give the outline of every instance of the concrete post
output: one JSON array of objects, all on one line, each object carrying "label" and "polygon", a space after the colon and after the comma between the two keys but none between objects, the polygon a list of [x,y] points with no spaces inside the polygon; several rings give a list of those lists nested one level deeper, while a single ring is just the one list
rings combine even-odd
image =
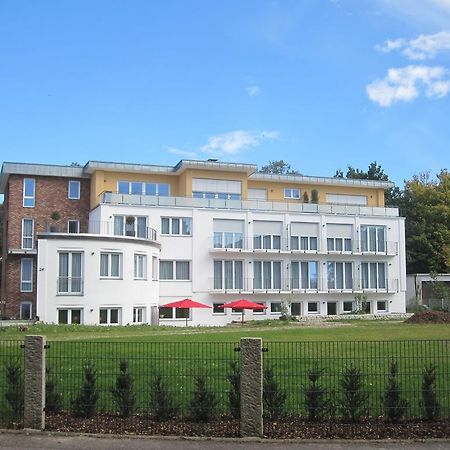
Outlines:
[{"label": "concrete post", "polygon": [[241,414],[240,429],[242,437],[262,437],[263,433],[263,405],[262,401],[263,387],[262,364],[262,342],[261,338],[242,338],[240,342],[240,356],[241,366],[240,364],[241,378],[240,382],[241,398],[240,408]]},{"label": "concrete post", "polygon": [[25,362],[24,405],[24,428],[40,430],[45,429],[45,415],[44,411],[45,403],[45,347],[46,339],[42,336],[25,336]]}]

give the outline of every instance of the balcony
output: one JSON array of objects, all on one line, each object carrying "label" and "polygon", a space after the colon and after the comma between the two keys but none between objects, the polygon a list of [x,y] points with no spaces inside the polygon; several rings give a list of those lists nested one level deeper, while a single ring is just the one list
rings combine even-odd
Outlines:
[{"label": "balcony", "polygon": [[99,195],[99,203],[104,204],[149,206],[154,207],[163,207],[202,208],[219,209],[265,211],[322,214],[329,214],[365,216],[396,217],[400,216],[398,208],[371,207],[367,207],[348,205],[326,204],[317,204],[294,202],[281,202],[254,200],[204,199],[200,198],[173,196],[157,196],[145,195],[123,194],[107,191]]}]

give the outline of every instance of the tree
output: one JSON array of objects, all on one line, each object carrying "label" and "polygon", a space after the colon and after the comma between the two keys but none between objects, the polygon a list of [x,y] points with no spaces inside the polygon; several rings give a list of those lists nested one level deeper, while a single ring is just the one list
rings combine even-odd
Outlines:
[{"label": "tree", "polygon": [[289,175],[301,175],[297,170],[291,169],[291,165],[287,163],[283,160],[274,160],[269,162],[267,165],[262,166],[258,173],[272,174]]}]

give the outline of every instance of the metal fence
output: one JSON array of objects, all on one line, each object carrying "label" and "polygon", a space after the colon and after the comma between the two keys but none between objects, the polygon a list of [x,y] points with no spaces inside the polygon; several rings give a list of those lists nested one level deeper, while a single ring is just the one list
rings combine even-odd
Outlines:
[{"label": "metal fence", "polygon": [[[239,422],[230,415],[229,398],[230,383],[228,379],[233,361],[237,363],[239,354],[233,350],[238,346],[232,343],[188,343],[90,342],[51,342],[46,354],[47,384],[51,383],[54,393],[53,400],[47,398],[46,415],[46,428],[52,430],[125,433],[239,436]],[[89,415],[89,405],[83,405],[83,401],[89,403],[89,394],[85,387],[87,366],[91,367],[95,375],[98,398],[93,412]],[[133,381],[132,389],[126,390],[130,385],[127,373]],[[128,368],[124,372],[124,360]],[[117,388],[116,395],[112,392]]]},{"label": "metal fence", "polygon": [[23,425],[23,404],[24,392],[23,388],[24,384],[24,352],[22,346],[23,342],[15,340],[0,340],[0,428],[21,428]]}]

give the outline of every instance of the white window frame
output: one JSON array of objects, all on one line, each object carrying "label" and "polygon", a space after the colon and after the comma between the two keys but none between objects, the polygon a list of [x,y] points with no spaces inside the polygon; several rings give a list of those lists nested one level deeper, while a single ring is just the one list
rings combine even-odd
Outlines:
[{"label": "white window frame", "polygon": [[[280,301],[271,301],[270,304],[270,314],[275,314],[280,315],[282,311],[282,302]],[[275,311],[273,307],[275,305],[279,306],[279,311]]]},{"label": "white window frame", "polygon": [[[149,238],[148,231],[149,231],[148,220],[148,216],[120,215],[114,215],[113,222],[113,234],[117,236],[128,236],[147,239]],[[142,236],[141,230],[138,224],[138,219],[145,219],[144,236]],[[116,218],[121,218],[122,223],[121,224],[120,230],[118,230],[119,223],[116,222]],[[128,217],[133,219],[132,223],[127,223]]]},{"label": "white window frame", "polygon": [[[388,285],[387,272],[386,270],[387,266],[385,262],[376,261],[378,262],[367,262],[361,263],[361,285],[363,290],[374,291],[383,290],[383,291],[387,290]],[[376,280],[375,278],[376,283],[373,283],[371,265],[376,265]],[[367,283],[365,283],[364,274],[365,271],[363,267],[367,264]],[[384,287],[381,282],[380,275],[383,272]],[[380,266],[383,266],[382,272],[380,270]]]},{"label": "white window frame", "polygon": [[[33,306],[31,301],[24,300],[20,302],[19,318],[22,320],[28,320],[32,319],[33,315]],[[26,306],[24,305],[29,306],[29,317],[24,317],[23,310],[23,306]]]},{"label": "white window frame", "polygon": [[146,280],[147,278],[147,255],[145,254],[135,253],[134,256],[134,279],[137,280]]},{"label": "white window frame", "polygon": [[[20,286],[20,291],[23,292],[33,292],[33,259],[31,258],[21,258],[21,265]],[[25,279],[24,276],[24,263],[30,263],[31,265],[30,275],[30,279]],[[30,288],[24,288],[25,283],[30,286],[28,287]]]},{"label": "white window frame", "polygon": [[[76,234],[80,233],[80,221],[77,219],[69,219],[67,222],[67,232],[70,233]],[[76,231],[70,231],[70,225],[72,224],[76,224]]]},{"label": "white window frame", "polygon": [[[345,314],[351,314],[353,312],[354,308],[354,302],[351,300],[344,300],[342,303],[342,312]],[[350,304],[351,307],[350,310],[346,310],[345,307],[346,304]]]},{"label": "white window frame", "polygon": [[[350,261],[327,261],[327,289],[334,291],[351,291],[353,288],[353,263]],[[337,268],[336,268],[338,264],[342,264],[342,277],[343,275],[342,284],[342,288],[337,287]],[[347,286],[346,282],[347,278],[346,276],[349,269],[351,277],[351,287]],[[330,277],[329,265],[333,265],[334,280],[333,281]],[[348,264],[350,264],[350,268],[348,268]],[[330,284],[334,285],[330,287]]]},{"label": "white window frame", "polygon": [[[107,251],[100,251],[100,264],[99,273],[100,279],[121,279],[123,275],[122,276],[123,264],[123,254],[119,252]],[[118,256],[118,275],[112,275],[112,262],[113,256]],[[102,267],[102,256],[107,256],[107,275],[101,273]]]},{"label": "white window frame", "polygon": [[[318,301],[308,301],[306,307],[307,314],[320,314],[320,302]],[[309,305],[315,304],[317,308],[317,310],[315,311],[310,311]]]},{"label": "white window frame", "polygon": [[[161,236],[192,236],[192,219],[189,217],[161,217]],[[167,220],[168,224],[169,232],[167,233],[163,233],[163,221]],[[184,221],[188,221],[188,233],[184,232]],[[174,224],[178,222],[178,233],[174,232],[175,227]]]},{"label": "white window frame", "polygon": [[[271,290],[278,291],[282,290],[283,286],[283,265],[281,261],[267,261],[260,260],[256,261],[253,261],[254,278],[253,279],[253,290]],[[257,279],[255,275],[255,266],[261,264],[261,287],[255,287]],[[275,279],[274,274],[275,272],[273,268],[275,264],[280,264],[280,274],[279,287],[275,287]],[[270,280],[266,280],[265,278],[264,263],[270,263]],[[267,281],[269,281],[269,287],[265,287]]]},{"label": "white window frame", "polygon": [[[213,235],[213,248],[226,249],[230,248],[235,249],[244,249],[244,233],[240,232],[227,232],[215,231]],[[231,237],[231,244],[229,239],[227,239]]]},{"label": "white window frame", "polygon": [[[330,253],[351,253],[352,251],[352,242],[351,238],[337,237],[328,237],[326,243],[327,241],[327,252]],[[342,250],[338,250],[338,242],[341,242],[342,248]]]},{"label": "white window frame", "polygon": [[[361,225],[360,230],[361,252],[366,253],[374,253],[385,254],[387,246],[386,237],[387,237],[386,230],[386,226],[382,225]],[[371,230],[374,230],[375,236],[375,250],[371,249],[371,242],[370,238]],[[382,242],[379,235],[382,230],[383,236]],[[363,234],[367,235],[363,238]],[[380,248],[380,243],[382,244]]]},{"label": "white window frame", "polygon": [[[172,278],[166,278],[162,279],[161,276],[161,268],[159,271],[159,281],[169,281],[184,282],[191,281],[191,269],[192,271],[191,265],[191,261],[189,260],[160,260],[160,266],[162,262],[163,263],[172,263]],[[179,263],[188,263],[189,265],[189,274],[188,279],[178,279],[177,276],[177,264]]]},{"label": "white window frame", "polygon": [[225,308],[217,308],[220,306],[224,304],[224,302],[218,302],[220,303],[215,302],[213,303],[212,314],[215,315],[222,315],[220,316],[226,315],[226,313]]},{"label": "white window frame", "polygon": [[[375,307],[377,312],[388,312],[388,304],[389,304],[388,300],[376,300]],[[382,302],[385,303],[385,308],[383,309],[379,309],[378,305]]]},{"label": "white window frame", "polygon": [[[170,192],[171,188],[170,183],[165,183],[145,182],[137,181],[119,180],[117,183],[117,193],[124,194],[139,195],[170,196]],[[128,183],[128,192],[120,192],[119,185],[121,183]],[[147,185],[155,185],[155,194],[146,193],[147,189]],[[160,186],[167,186],[168,191],[167,195],[161,195],[159,191],[160,191]],[[132,184],[137,185],[141,184],[141,188],[139,193],[133,193]]]},{"label": "white window frame", "polygon": [[[23,181],[23,207],[28,208],[34,208],[35,206],[36,185],[36,180],[33,178],[24,178]],[[32,187],[33,194],[31,195],[26,195],[26,187],[27,181],[32,181],[33,186]],[[26,204],[30,199],[32,203],[33,204]]]},{"label": "white window frame", "polygon": [[[244,260],[214,260],[213,264],[214,268],[213,270],[214,274],[213,284],[215,290],[233,290],[242,291],[244,288]],[[226,277],[226,263],[232,263],[232,272],[231,287],[227,287],[227,281],[229,281]],[[242,277],[240,281],[236,279],[236,267],[237,263],[241,263],[241,273]],[[215,268],[218,263],[222,264],[221,265],[221,274],[220,278],[215,278]]]},{"label": "white window frame", "polygon": [[67,311],[67,325],[72,324],[73,324],[73,320],[72,315],[74,310],[76,310],[80,311],[80,325],[84,325],[84,309],[81,307],[60,307],[62,308],[57,308],[57,315],[58,319],[57,324],[62,324],[59,319],[59,312],[62,311]]},{"label": "white window frame", "polygon": [[[282,250],[282,238],[280,234],[256,234],[253,238],[253,250]],[[275,245],[278,238],[279,242],[279,247]]]},{"label": "white window frame", "polygon": [[133,323],[136,324],[142,324],[146,323],[147,308],[144,306],[139,306],[139,305],[133,307]]},{"label": "white window frame", "polygon": [[[122,319],[122,308],[120,307],[107,307],[101,306],[103,307],[99,307],[99,312],[98,321],[99,325],[104,326],[116,326],[121,325]],[[111,323],[111,311],[113,310],[117,310],[117,322]],[[101,311],[106,311],[107,316],[106,317],[106,322],[102,323],[101,324],[100,317]]]},{"label": "white window frame", "polygon": [[[21,241],[22,249],[34,249],[34,219],[28,218],[23,218],[22,221],[22,232]],[[30,236],[26,236],[24,235],[25,227],[24,228],[25,221],[31,221],[32,226],[31,227],[31,234]],[[31,245],[30,246],[26,246],[25,244],[25,240],[29,240],[31,241]]]},{"label": "white window frame", "polygon": [[[188,319],[189,321],[191,318],[191,309],[187,308],[174,308],[168,307],[170,308],[164,307],[160,308],[160,312],[162,308],[163,308],[171,311],[171,317],[161,317],[161,312],[160,315],[160,320],[175,320],[179,321]],[[185,316],[181,317],[181,313],[185,313],[183,312],[187,312],[187,317]]]},{"label": "white window frame", "polygon": [[[291,290],[304,290],[317,291],[319,288],[319,261],[291,261],[290,269],[291,269],[290,281],[291,283]],[[298,264],[298,279],[294,278],[292,265]],[[306,264],[307,270],[307,278],[306,283],[304,283],[302,265]],[[316,268],[316,280],[311,275],[311,268],[310,264],[315,264]],[[294,287],[294,279],[298,285],[298,287]],[[316,286],[311,282],[315,280]]]},{"label": "white window frame", "polygon": [[[318,240],[317,236],[297,235],[291,235],[290,246],[291,246],[291,250],[305,252],[312,252],[316,253],[318,250]],[[294,250],[293,240],[298,242]],[[306,249],[301,247],[305,247],[304,242],[306,242]]]},{"label": "white window frame", "polygon": [[[57,287],[57,295],[75,295],[82,296],[84,288],[84,252],[82,251],[62,250],[57,252],[58,264]],[[73,254],[81,254],[80,269],[80,291],[71,290],[73,289],[72,263]],[[68,259],[67,276],[59,275],[60,271],[60,254],[68,254]],[[67,291],[60,291],[60,278],[67,278]]]},{"label": "white window frame", "polygon": [[[291,315],[300,316],[302,315],[303,307],[303,302],[299,301],[292,301],[290,305]],[[299,314],[294,314],[292,310],[292,305],[295,305],[299,305]]]},{"label": "white window frame", "polygon": [[152,256],[152,281],[157,281],[158,279],[158,267],[159,269],[158,257],[153,255]]},{"label": "white window frame", "polygon": [[295,188],[291,187],[293,188],[284,188],[284,198],[287,199],[300,199],[301,197],[301,192],[300,188]]},{"label": "white window frame", "polygon": [[[69,180],[68,183],[68,199],[74,200],[78,200],[80,199],[80,195],[81,185],[80,181],[76,180]],[[72,187],[73,187],[76,186],[76,191],[75,195],[72,195]]]}]

